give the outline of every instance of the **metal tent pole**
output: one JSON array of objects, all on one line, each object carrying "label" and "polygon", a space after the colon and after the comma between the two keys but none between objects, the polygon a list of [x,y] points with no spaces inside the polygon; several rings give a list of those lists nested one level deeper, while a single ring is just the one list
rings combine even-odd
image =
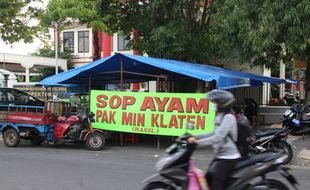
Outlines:
[{"label": "metal tent pole", "polygon": [[121,91],[123,91],[123,79],[124,75],[123,77],[124,72],[123,67],[123,58],[121,55],[120,69],[120,79]]},{"label": "metal tent pole", "polygon": [[54,87],[50,86],[51,93],[52,101],[54,101],[53,94],[53,89],[52,88]]},{"label": "metal tent pole", "polygon": [[[156,92],[157,92],[161,89],[159,87],[161,86],[159,84],[160,80],[158,76],[157,79],[156,85],[157,87]],[[157,150],[161,149],[160,148],[160,137],[161,136],[157,135]]]},{"label": "metal tent pole", "polygon": [[91,88],[91,75],[89,75],[88,88],[90,94]]},{"label": "metal tent pole", "polygon": [[48,101],[49,96],[48,95],[48,88],[49,87],[45,86],[45,89],[47,101]]},{"label": "metal tent pole", "polygon": [[88,98],[89,102],[89,107],[87,108],[89,113],[90,113],[90,107],[91,93],[91,75],[89,75],[89,81],[88,85],[90,85],[88,87],[89,99]]},{"label": "metal tent pole", "polygon": [[[120,65],[120,82],[121,88],[120,86],[122,92],[123,90],[123,56],[121,56]],[[120,143],[122,148],[124,144],[123,141],[123,134],[124,133],[120,132]]]}]

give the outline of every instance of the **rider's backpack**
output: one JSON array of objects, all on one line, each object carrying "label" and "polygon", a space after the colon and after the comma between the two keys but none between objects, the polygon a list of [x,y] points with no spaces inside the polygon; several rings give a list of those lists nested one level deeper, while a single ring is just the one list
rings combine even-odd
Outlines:
[{"label": "rider's backpack", "polygon": [[237,146],[242,157],[244,157],[248,155],[249,151],[249,141],[251,134],[251,126],[248,124],[237,121],[238,133],[238,137],[236,142],[235,143]]},{"label": "rider's backpack", "polygon": [[242,157],[244,157],[248,155],[249,151],[249,142],[251,134],[251,127],[249,123],[249,122],[237,120],[237,128],[238,134],[237,141],[234,141],[232,137],[230,133],[228,135],[229,138],[233,140],[237,146],[240,153]]}]

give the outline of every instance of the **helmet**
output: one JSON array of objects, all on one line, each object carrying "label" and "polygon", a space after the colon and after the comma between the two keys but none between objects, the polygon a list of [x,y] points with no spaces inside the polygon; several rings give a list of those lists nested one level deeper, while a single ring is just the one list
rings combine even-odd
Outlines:
[{"label": "helmet", "polygon": [[219,90],[215,89],[207,93],[207,99],[216,104],[217,104],[217,111],[220,112],[226,112],[231,110],[234,105],[235,101],[236,100],[234,96],[231,92],[224,90]]}]

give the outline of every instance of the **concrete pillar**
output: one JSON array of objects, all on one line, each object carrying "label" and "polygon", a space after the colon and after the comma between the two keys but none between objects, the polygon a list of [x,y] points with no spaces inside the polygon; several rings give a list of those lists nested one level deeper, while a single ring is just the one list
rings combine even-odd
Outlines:
[{"label": "concrete pillar", "polygon": [[11,72],[8,77],[8,82],[7,86],[11,88],[13,87],[13,85],[17,83],[17,78],[15,74]]},{"label": "concrete pillar", "polygon": [[26,78],[25,82],[29,83],[30,81],[30,71],[29,73],[30,67],[26,66],[25,69],[25,75],[26,73],[25,78]]},{"label": "concrete pillar", "polygon": [[[268,83],[264,83],[263,88],[262,103],[264,104],[268,104],[268,103],[270,99],[270,84]],[[263,70],[263,76],[265,76],[270,77],[271,75],[271,70],[266,68],[264,65]]]},{"label": "concrete pillar", "polygon": [[156,92],[157,91],[156,86],[157,88],[157,82],[155,81],[149,81],[149,92]]},{"label": "concrete pillar", "polygon": [[300,99],[305,99],[306,93],[305,94],[306,91],[305,86],[305,82],[304,81],[300,81],[300,95],[299,93]]},{"label": "concrete pillar", "polygon": [[103,34],[103,44],[102,53],[102,57],[106,57],[111,55],[112,48],[111,45],[111,36],[108,35],[110,34],[104,33]]},{"label": "concrete pillar", "polygon": [[30,81],[30,68],[34,67],[33,66],[33,64],[29,63],[24,63],[20,64],[25,68],[25,75],[26,81],[25,82],[29,83]]},{"label": "concrete pillar", "polygon": [[[279,71],[280,70],[279,74],[279,78],[280,78],[284,79],[285,77],[285,63],[284,65],[283,60],[280,60],[280,67]],[[279,93],[279,97],[280,99],[284,97],[285,95],[285,84],[280,84]]]}]

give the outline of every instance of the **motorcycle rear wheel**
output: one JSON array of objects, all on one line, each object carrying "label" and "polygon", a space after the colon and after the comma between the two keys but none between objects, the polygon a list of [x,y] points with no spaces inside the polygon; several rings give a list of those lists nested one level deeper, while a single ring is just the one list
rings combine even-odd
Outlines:
[{"label": "motorcycle rear wheel", "polygon": [[259,182],[253,185],[252,186],[249,190],[255,189],[255,188],[263,186],[264,188],[264,186],[270,190],[289,190],[289,188],[282,182],[278,180],[274,179],[266,179],[264,180]]},{"label": "motorcycle rear wheel", "polygon": [[176,190],[175,188],[168,185],[164,183],[160,182],[154,182],[149,184],[148,184],[142,189],[145,190]]},{"label": "motorcycle rear wheel", "polygon": [[32,144],[37,146],[41,145],[44,141],[45,140],[39,137],[35,138],[37,137],[34,137],[30,139],[30,140]]}]

